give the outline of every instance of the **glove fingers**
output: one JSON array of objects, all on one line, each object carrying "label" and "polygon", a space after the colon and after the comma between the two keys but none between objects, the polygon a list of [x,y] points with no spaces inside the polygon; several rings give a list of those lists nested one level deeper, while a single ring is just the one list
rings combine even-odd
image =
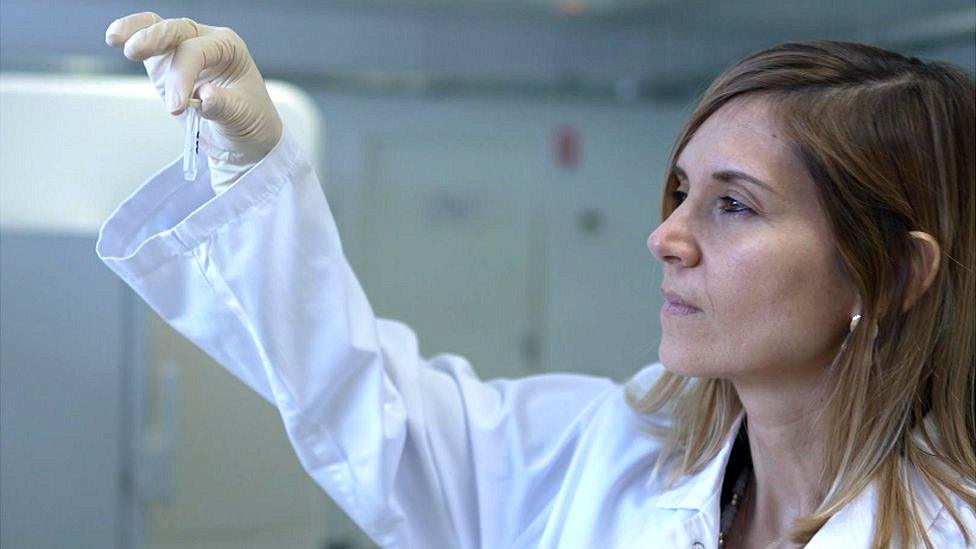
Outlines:
[{"label": "glove fingers", "polygon": [[110,24],[106,30],[105,39],[106,43],[113,47],[122,47],[130,37],[141,29],[148,27],[162,20],[160,16],[152,12],[141,12],[117,19]]},{"label": "glove fingers", "polygon": [[218,32],[183,41],[175,49],[171,67],[166,76],[165,90],[167,98],[167,104],[172,114],[179,114],[185,107],[195,84],[204,70],[213,69],[218,74],[227,72],[229,67],[240,60],[246,54],[239,51],[237,41],[243,48],[243,42],[233,33],[227,34]]},{"label": "glove fingers", "polygon": [[142,61],[148,58],[166,53],[175,48],[184,41],[198,36],[201,30],[196,22],[187,18],[162,20],[136,32],[125,42],[124,53],[132,61]]}]

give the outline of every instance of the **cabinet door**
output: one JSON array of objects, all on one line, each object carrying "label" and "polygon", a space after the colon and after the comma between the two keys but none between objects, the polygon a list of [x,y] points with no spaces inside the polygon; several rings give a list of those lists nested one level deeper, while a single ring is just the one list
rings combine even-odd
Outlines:
[{"label": "cabinet door", "polygon": [[135,506],[123,482],[131,465],[125,437],[128,402],[127,379],[142,366],[132,362],[133,324],[127,316],[133,311],[130,291],[94,256],[94,237],[6,231],[0,232],[0,434],[0,523],[0,546],[13,548],[132,547]]},{"label": "cabinet door", "polygon": [[[310,549],[323,546],[325,535],[321,517],[314,515],[320,507],[321,491],[302,468],[288,440],[277,409],[258,396],[165,322],[148,307],[144,307],[147,316],[147,349],[153,374],[148,381],[150,395],[160,394],[157,385],[160,371],[175,367],[181,386],[178,436],[172,452],[173,483],[170,498],[148,504],[146,516],[146,549],[261,549],[271,547]],[[158,416],[158,405],[149,405],[147,416]]]},{"label": "cabinet door", "polygon": [[387,136],[374,140],[367,149],[368,179],[359,219],[361,240],[350,255],[360,260],[356,268],[377,315],[404,321],[416,331],[424,357],[447,352],[467,357],[482,378],[523,376],[540,368],[539,346],[542,302],[539,290],[543,221],[538,214],[527,154],[516,144],[486,138],[431,135]]}]

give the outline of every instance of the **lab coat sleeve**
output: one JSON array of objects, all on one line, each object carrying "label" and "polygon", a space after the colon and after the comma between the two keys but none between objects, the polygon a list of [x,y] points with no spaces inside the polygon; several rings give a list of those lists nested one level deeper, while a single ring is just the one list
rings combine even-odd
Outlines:
[{"label": "lab coat sleeve", "polygon": [[446,353],[427,359],[420,357],[416,334],[401,322],[376,318],[342,248],[334,220],[315,173],[287,130],[275,150],[227,190],[215,197],[205,172],[194,182],[184,182],[178,161],[160,171],[125,200],[102,226],[96,248],[99,257],[176,330],[279,409],[287,434],[304,468],[375,542],[387,547],[507,547],[531,526],[538,527],[558,489],[588,417],[620,388],[607,378],[554,373],[515,380],[480,381],[464,358]]}]

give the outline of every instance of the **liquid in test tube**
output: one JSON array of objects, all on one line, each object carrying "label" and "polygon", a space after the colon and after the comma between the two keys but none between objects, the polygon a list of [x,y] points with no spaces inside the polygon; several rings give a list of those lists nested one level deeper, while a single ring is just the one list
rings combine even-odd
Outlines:
[{"label": "liquid in test tube", "polygon": [[184,177],[186,181],[195,181],[197,174],[197,154],[199,150],[200,108],[202,103],[200,99],[191,98],[186,111],[184,148],[183,153],[183,165]]}]

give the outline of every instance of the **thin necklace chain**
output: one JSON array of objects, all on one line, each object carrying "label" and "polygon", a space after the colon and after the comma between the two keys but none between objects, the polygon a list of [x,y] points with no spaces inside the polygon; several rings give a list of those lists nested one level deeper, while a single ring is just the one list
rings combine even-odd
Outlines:
[{"label": "thin necklace chain", "polygon": [[751,467],[747,466],[742,469],[733,488],[733,492],[730,501],[723,506],[720,518],[720,528],[718,544],[720,548],[724,546],[730,530],[734,522],[738,509],[741,504],[748,481],[751,475]]}]

